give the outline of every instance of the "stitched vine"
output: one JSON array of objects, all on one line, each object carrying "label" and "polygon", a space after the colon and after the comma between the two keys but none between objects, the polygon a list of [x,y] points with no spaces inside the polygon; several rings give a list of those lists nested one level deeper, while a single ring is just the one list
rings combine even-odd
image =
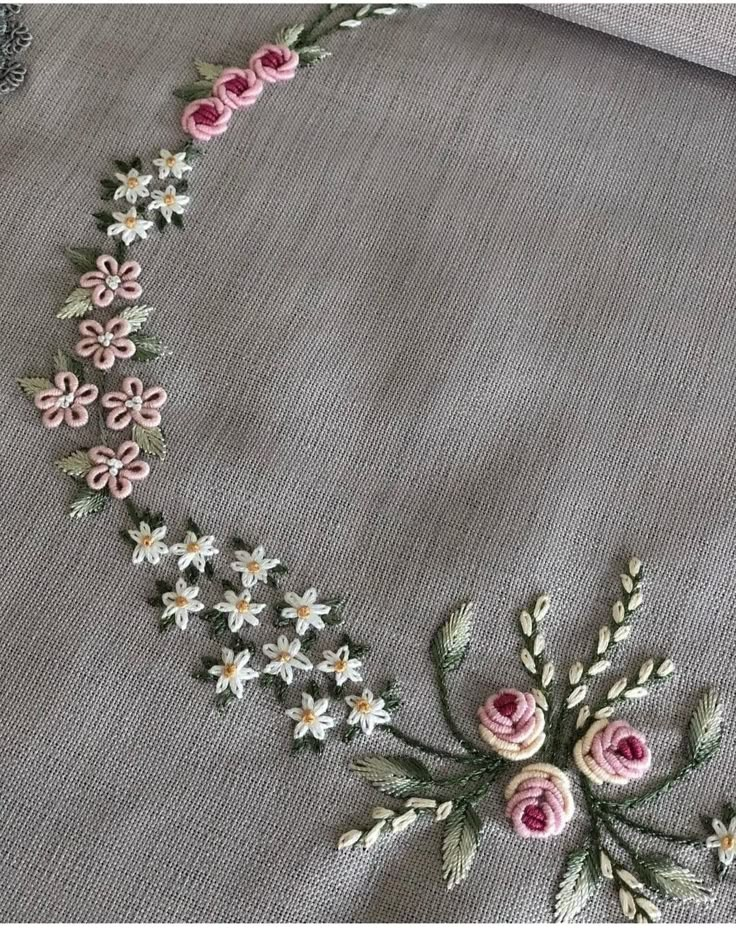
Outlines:
[{"label": "stitched vine", "polygon": [[18,18],[21,8],[21,4],[0,4],[0,96],[7,95],[21,86],[25,79],[27,71],[25,65],[18,61],[18,56],[24,52],[30,45],[32,41],[32,36],[29,30]]},{"label": "stitched vine", "polygon": [[[572,662],[560,691],[543,630],[551,598],[541,595],[519,614],[521,667],[531,679],[530,692],[507,688],[490,696],[478,710],[477,734],[452,710],[450,686],[471,645],[473,605],[460,604],[432,638],[431,653],[443,721],[456,746],[452,751],[417,737],[394,723],[401,701],[396,681],[386,680],[371,688],[364,681],[366,646],[340,631],[347,603],[306,583],[286,589],[287,568],[261,544],[234,537],[227,540],[229,572],[222,569],[219,542],[190,518],[172,542],[163,514],[139,508],[131,499],[136,485],[150,476],[150,460],[165,458],[166,440],[161,424],[168,394],[161,385],[128,373],[126,363],[162,360],[169,352],[149,326],[154,310],[143,298],[146,273],[128,253],[154,234],[182,227],[193,197],[189,182],[205,143],[226,131],[234,114],[255,104],[267,85],[280,85],[330,55],[321,42],[338,30],[354,30],[369,20],[389,17],[410,5],[348,7],[334,4],[322,9],[310,23],[290,27],[252,54],[246,66],[196,62],[198,80],[176,92],[185,103],[181,124],[190,139],[181,145],[159,149],[146,169],[140,156],[115,160],[100,189],[107,206],[92,215],[107,245],[67,248],[67,256],[81,277],[57,315],[78,325],[75,347],[58,351],[47,368],[18,382],[40,412],[44,427],[94,428],[95,441],[60,458],[56,466],[77,483],[69,514],[78,519],[103,510],[112,499],[124,501],[129,521],[121,531],[135,567],[145,565],[158,573],[149,599],[162,632],[186,633],[192,621],[203,621],[215,646],[193,675],[211,689],[218,711],[241,705],[254,681],[271,691],[291,730],[292,750],[322,753],[328,744],[372,737],[378,730],[414,753],[364,755],[352,760],[352,771],[401,806],[373,808],[364,823],[341,834],[338,849],[371,847],[427,820],[442,826],[442,873],[449,889],[468,877],[481,842],[483,799],[502,777],[509,825],[522,840],[560,836],[577,814],[571,777],[578,779],[589,821],[585,840],[569,857],[556,895],[555,918],[567,921],[581,912],[601,882],[612,883],[625,918],[645,922],[660,917],[653,897],[700,900],[711,892],[702,878],[668,854],[641,850],[640,839],[683,849],[717,848],[719,878],[724,877],[736,854],[736,816],[731,806],[708,822],[709,837],[676,833],[640,818],[638,811],[689,777],[714,755],[721,740],[722,708],[717,696],[707,692],[698,699],[689,723],[686,760],[680,769],[643,793],[616,799],[598,789],[624,786],[649,774],[653,755],[645,736],[616,714],[665,684],[675,670],[669,658],[650,657],[632,672],[606,683],[597,699],[591,694],[631,635],[634,617],[642,605],[642,564],[633,558],[621,576],[622,594],[598,633],[588,660]],[[107,378],[120,366],[126,375],[114,385]]]}]

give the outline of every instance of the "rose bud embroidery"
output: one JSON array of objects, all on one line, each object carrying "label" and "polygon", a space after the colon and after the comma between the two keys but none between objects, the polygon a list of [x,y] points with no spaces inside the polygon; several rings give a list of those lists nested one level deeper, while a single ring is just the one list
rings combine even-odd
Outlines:
[{"label": "rose bud embroidery", "polygon": [[299,63],[299,54],[294,50],[282,45],[267,44],[261,47],[250,59],[250,67],[258,78],[265,82],[270,83],[285,81],[293,78]]},{"label": "rose bud embroidery", "polygon": [[224,133],[232,115],[233,110],[217,97],[211,97],[193,101],[186,106],[182,114],[182,126],[185,132],[198,141],[207,141]]},{"label": "rose bud embroidery", "polygon": [[545,763],[534,763],[524,767],[509,783],[503,793],[507,801],[506,814],[518,836],[525,838],[546,838],[560,834],[574,814],[575,808],[568,776],[555,766]]},{"label": "rose bud embroidery", "polygon": [[581,772],[596,785],[606,783],[622,785],[632,780],[641,778],[651,767],[651,755],[644,736],[630,726],[628,722],[621,720],[610,722],[604,719],[594,723],[574,747],[574,757],[576,765]]},{"label": "rose bud embroidery", "polygon": [[542,710],[538,707],[532,694],[511,690],[505,690],[488,698],[483,706],[478,709],[478,717],[480,721],[479,732],[481,737],[497,753],[508,760],[519,761],[527,759],[535,754],[545,741],[545,719]]},{"label": "rose bud embroidery", "polygon": [[225,68],[214,84],[212,90],[213,96],[232,109],[242,109],[254,104],[262,92],[263,88],[263,83],[250,68],[246,69],[233,68]]}]

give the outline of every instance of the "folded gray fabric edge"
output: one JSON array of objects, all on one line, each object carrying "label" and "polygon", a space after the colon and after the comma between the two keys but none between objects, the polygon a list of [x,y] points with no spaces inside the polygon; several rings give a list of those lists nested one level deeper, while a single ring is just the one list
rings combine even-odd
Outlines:
[{"label": "folded gray fabric edge", "polygon": [[538,3],[525,5],[538,11],[605,33],[729,74],[736,74],[736,7],[730,4],[669,4],[581,4]]}]

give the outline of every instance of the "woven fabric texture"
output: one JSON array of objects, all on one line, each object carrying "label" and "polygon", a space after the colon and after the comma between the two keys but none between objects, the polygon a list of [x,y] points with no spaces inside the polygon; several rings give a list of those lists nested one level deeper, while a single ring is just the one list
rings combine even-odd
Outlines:
[{"label": "woven fabric texture", "polygon": [[[402,726],[445,746],[427,648],[436,625],[460,597],[473,597],[479,616],[474,645],[451,697],[472,732],[476,705],[502,684],[523,685],[514,621],[518,608],[543,589],[554,597],[546,637],[560,666],[583,654],[609,612],[622,559],[635,552],[647,565],[646,604],[626,663],[668,654],[680,668],[675,680],[628,715],[651,739],[655,778],[679,762],[683,727],[697,693],[710,681],[734,704],[735,431],[733,202],[736,197],[736,85],[731,77],[518,7],[449,6],[413,11],[333,37],[334,57],[268,93],[208,149],[196,172],[188,228],[140,249],[145,297],[157,307],[154,327],[175,354],[149,371],[170,393],[163,415],[171,452],[142,488],[139,502],[162,507],[176,535],[189,514],[221,540],[233,532],[261,540],[290,566],[292,582],[348,595],[350,631],[373,646],[366,666],[370,683],[397,673],[403,685]],[[288,757],[291,725],[259,687],[223,718],[212,709],[212,691],[190,677],[201,656],[214,650],[201,626],[159,636],[149,571],[132,569],[118,507],[81,525],[67,519],[70,481],[53,468],[53,459],[93,440],[92,432],[46,431],[12,382],[74,343],[74,327],[53,317],[75,282],[61,247],[104,244],[92,221],[98,182],[112,159],[177,145],[181,105],[171,91],[192,78],[192,58],[237,63],[306,11],[302,6],[38,6],[33,11],[32,79],[0,114],[2,337],[0,341],[4,556],[0,658],[0,918],[8,920],[261,920],[536,921],[548,919],[563,857],[580,840],[581,818],[548,844],[520,841],[504,821],[500,786],[483,804],[483,842],[469,881],[448,894],[440,877],[440,831],[424,825],[367,853],[337,854],[335,838],[378,800],[346,767],[353,751],[395,749],[385,734],[355,748],[334,743],[323,758]],[[729,726],[719,760],[656,806],[660,822],[691,831],[733,791],[736,740]],[[696,922],[726,921],[736,908],[734,880],[708,905],[670,905],[668,915]],[[586,912],[592,920],[617,921],[620,908],[606,888]],[[709,875],[712,858],[684,851],[681,860]]]}]

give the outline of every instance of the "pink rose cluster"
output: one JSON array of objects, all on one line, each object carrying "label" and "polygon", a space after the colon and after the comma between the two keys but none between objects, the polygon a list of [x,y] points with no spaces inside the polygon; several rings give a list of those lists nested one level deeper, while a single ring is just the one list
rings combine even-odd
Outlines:
[{"label": "pink rose cluster", "polygon": [[263,91],[264,83],[277,83],[292,79],[299,64],[299,54],[285,45],[266,44],[251,57],[248,68],[229,67],[222,71],[213,84],[211,96],[193,101],[186,106],[182,115],[182,126],[185,132],[198,141],[205,142],[225,132],[233,112],[253,105]]},{"label": "pink rose cluster", "polygon": [[524,767],[507,785],[504,795],[507,801],[506,814],[516,834],[523,838],[541,839],[559,835],[573,816],[575,809],[569,779],[566,774],[557,767],[547,763],[533,763]]},{"label": "pink rose cluster", "polygon": [[574,747],[574,759],[577,767],[590,781],[597,785],[607,784],[621,785],[640,778],[648,771],[651,765],[651,753],[644,736],[624,720],[611,721],[604,719],[594,722]]},{"label": "pink rose cluster", "polygon": [[508,760],[517,761],[528,759],[539,750],[545,739],[545,719],[532,694],[509,689],[490,696],[478,710],[480,737],[497,753]]}]

